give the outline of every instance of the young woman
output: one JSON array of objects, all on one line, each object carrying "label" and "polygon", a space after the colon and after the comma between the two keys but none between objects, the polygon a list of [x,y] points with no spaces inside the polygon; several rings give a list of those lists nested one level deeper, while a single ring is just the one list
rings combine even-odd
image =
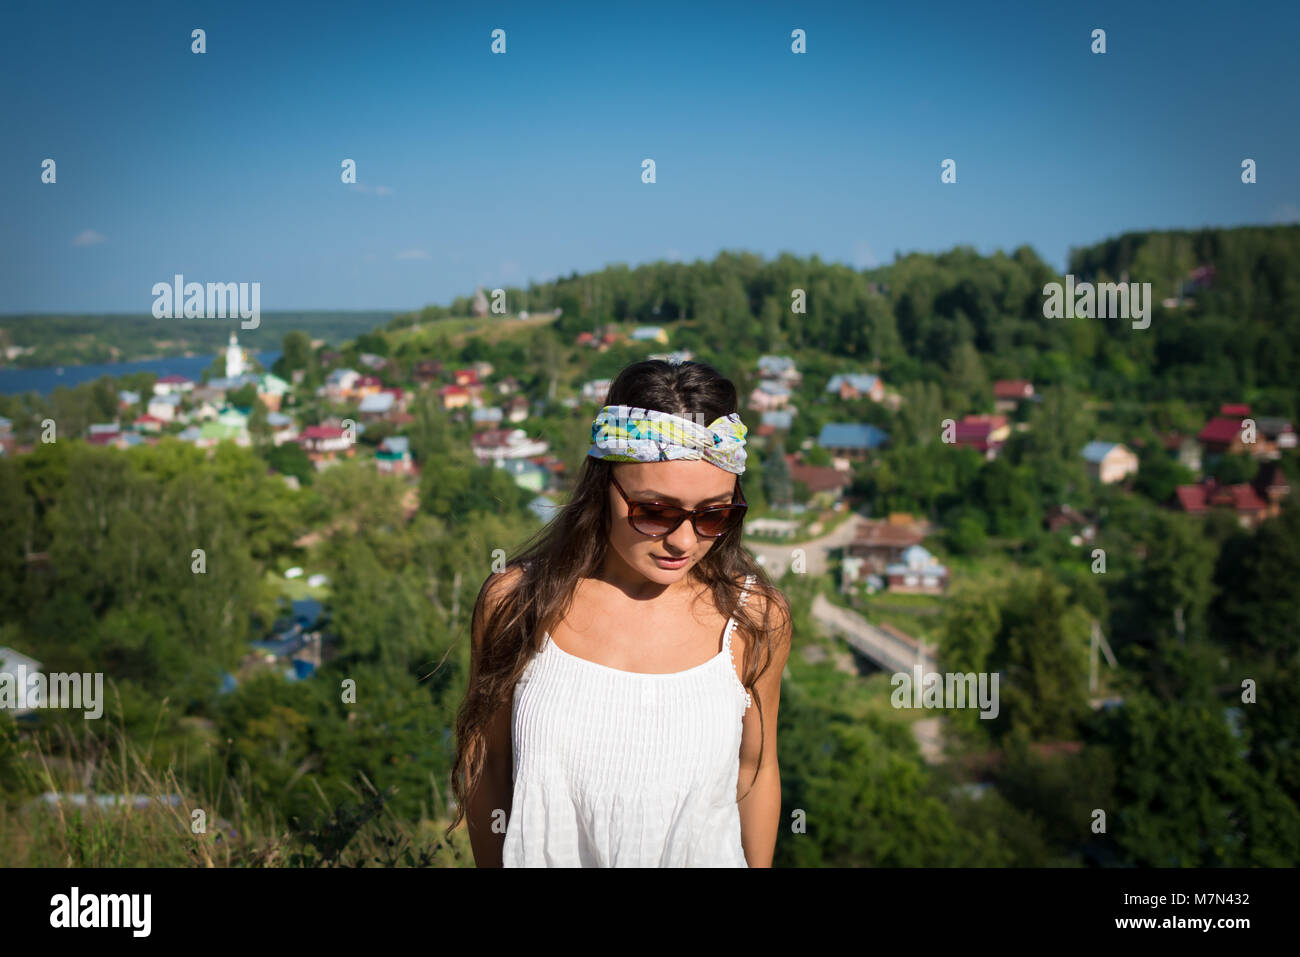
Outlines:
[{"label": "young woman", "polygon": [[470,686],[457,718],[458,751],[452,779],[459,810],[447,833],[465,816],[477,866],[687,866],[720,867],[770,866],[782,807],[775,737],[780,683],[790,645],[789,607],[741,545],[746,428],[739,418],[735,385],[704,363],[650,360],[630,365],[617,377],[592,428],[592,443],[570,502],[518,557],[484,583],[473,613]]}]

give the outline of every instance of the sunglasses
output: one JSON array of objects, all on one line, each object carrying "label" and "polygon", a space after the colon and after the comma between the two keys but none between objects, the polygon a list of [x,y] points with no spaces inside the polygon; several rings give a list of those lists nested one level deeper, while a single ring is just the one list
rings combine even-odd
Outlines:
[{"label": "sunglasses", "polygon": [[656,537],[671,534],[689,517],[697,537],[712,539],[720,537],[740,524],[747,510],[747,506],[737,478],[735,494],[740,500],[731,504],[710,506],[694,509],[686,509],[671,505],[656,503],[632,502],[611,473],[611,480],[628,507],[628,520],[633,529],[645,535]]}]

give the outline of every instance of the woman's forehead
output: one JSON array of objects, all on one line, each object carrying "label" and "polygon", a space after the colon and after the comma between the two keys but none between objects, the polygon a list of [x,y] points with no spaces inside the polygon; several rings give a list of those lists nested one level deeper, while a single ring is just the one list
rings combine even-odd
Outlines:
[{"label": "woman's forehead", "polygon": [[629,491],[635,490],[644,493],[657,493],[659,497],[683,501],[704,501],[714,497],[730,495],[735,487],[736,476],[710,463],[700,460],[677,460],[665,462],[645,463],[627,463],[626,469],[617,473],[618,481]]}]

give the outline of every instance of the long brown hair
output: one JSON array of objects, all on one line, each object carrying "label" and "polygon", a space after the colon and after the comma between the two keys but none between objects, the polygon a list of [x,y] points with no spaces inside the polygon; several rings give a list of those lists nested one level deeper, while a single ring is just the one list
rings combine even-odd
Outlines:
[{"label": "long brown hair", "polygon": [[[586,456],[570,501],[481,587],[472,616],[482,629],[478,661],[456,719],[457,749],[451,784],[458,808],[445,833],[448,837],[464,817],[467,799],[480,782],[486,758],[486,728],[500,708],[512,705],[514,687],[531,657],[541,649],[543,630],[551,630],[566,615],[580,579],[593,576],[601,567],[610,544],[611,520],[608,493],[613,462]],[[742,529],[739,525],[716,540],[704,557],[690,570],[696,581],[711,588],[715,607],[736,619],[736,629],[745,632],[742,684],[750,691],[771,663],[772,617],[778,610],[788,615],[785,599],[741,545]],[[646,360],[628,365],[613,382],[604,403],[660,410],[706,423],[738,410],[736,386],[707,363]],[[490,602],[485,599],[495,581],[510,569],[519,569],[517,585]],[[740,606],[743,578],[748,574],[755,576],[749,600]],[[760,746],[766,741],[761,699],[752,695],[760,717]]]}]

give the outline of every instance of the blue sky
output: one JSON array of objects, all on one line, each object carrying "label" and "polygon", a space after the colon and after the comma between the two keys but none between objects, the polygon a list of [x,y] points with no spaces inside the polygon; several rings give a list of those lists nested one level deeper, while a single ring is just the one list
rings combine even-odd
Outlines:
[{"label": "blue sky", "polygon": [[[813,255],[859,267],[890,262],[895,251],[940,251],[965,242],[985,253],[1026,243],[1062,271],[1070,248],[1136,229],[1300,221],[1300,62],[1291,49],[1300,21],[1296,4],[1088,3],[385,4],[335,3],[35,3],[19,0],[0,38],[4,147],[0,155],[0,311],[149,312],[152,285],[180,273],[198,282],[260,281],[262,309],[410,309],[488,287],[662,259],[709,259],[722,249]],[[1258,184],[1240,184],[1240,162],[1247,156],[1258,162]],[[339,182],[343,159],[356,160],[358,187]],[[507,54],[490,54],[491,30],[507,30]],[[1107,54],[1088,50],[1094,27],[1107,30]],[[190,31],[206,29],[207,53],[190,53]],[[789,52],[794,28],[807,30],[807,54]],[[940,163],[957,161],[957,184],[940,184]],[[41,184],[41,162],[57,162],[57,184]],[[657,163],[657,184],[641,183],[641,160]]]}]

